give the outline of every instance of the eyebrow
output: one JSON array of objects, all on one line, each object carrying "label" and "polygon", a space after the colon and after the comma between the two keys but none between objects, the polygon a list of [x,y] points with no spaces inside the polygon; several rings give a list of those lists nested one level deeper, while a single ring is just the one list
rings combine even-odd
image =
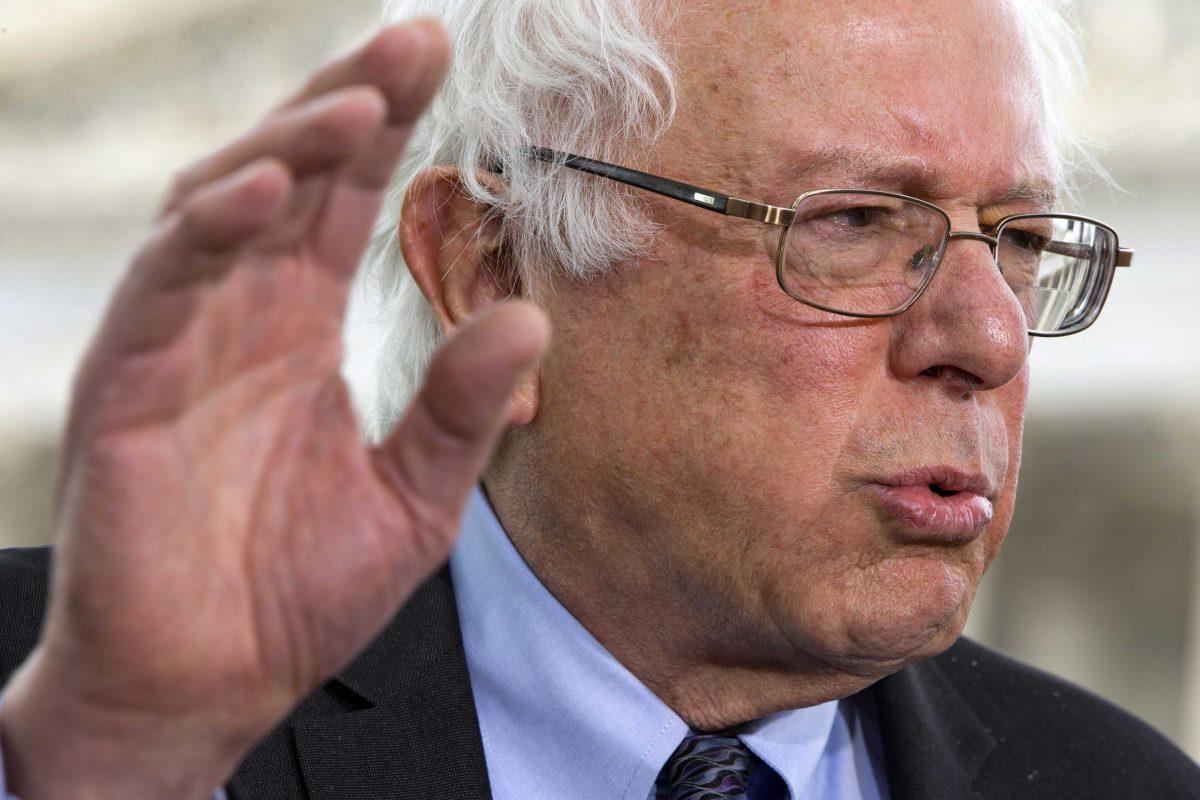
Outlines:
[{"label": "eyebrow", "polygon": [[[904,193],[934,195],[936,187],[946,182],[942,173],[919,156],[883,154],[877,151],[836,148],[795,153],[789,158],[790,166],[786,167],[772,183],[784,193],[809,188],[805,185],[819,176],[830,176],[839,181],[847,181],[865,188],[887,187],[901,189]],[[1021,203],[1029,203],[1046,210],[1053,209],[1058,199],[1054,184],[1038,179],[1030,179],[1018,183],[980,204],[980,208],[992,208]]]},{"label": "eyebrow", "polygon": [[984,208],[1010,205],[1016,203],[1030,203],[1047,210],[1052,209],[1056,206],[1058,198],[1057,192],[1052,184],[1040,182],[1021,183],[1009,191],[992,199]]}]

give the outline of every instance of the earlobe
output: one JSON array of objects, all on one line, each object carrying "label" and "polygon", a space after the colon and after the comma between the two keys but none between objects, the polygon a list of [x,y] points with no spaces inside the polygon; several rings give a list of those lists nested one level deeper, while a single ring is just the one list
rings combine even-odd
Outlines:
[{"label": "earlobe", "polygon": [[[525,295],[525,290],[518,272],[505,260],[500,220],[492,208],[471,198],[463,186],[460,171],[452,165],[441,165],[424,170],[414,178],[405,196],[398,223],[398,237],[406,266],[432,308],[444,333],[448,336],[475,313],[510,298]],[[537,416],[540,371],[535,369],[518,384],[513,396],[510,424],[527,425]],[[504,189],[497,176],[481,172],[479,177],[499,193]]]},{"label": "earlobe", "polygon": [[540,392],[540,368],[535,367],[521,380],[513,394],[509,424],[516,426],[528,425],[533,422],[536,417],[539,406]]}]

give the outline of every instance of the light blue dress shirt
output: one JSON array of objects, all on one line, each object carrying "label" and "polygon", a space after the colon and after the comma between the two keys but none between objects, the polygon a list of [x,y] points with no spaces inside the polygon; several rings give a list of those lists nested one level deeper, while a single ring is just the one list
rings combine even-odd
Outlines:
[{"label": "light blue dress shirt", "polygon": [[[688,732],[688,725],[601,646],[540,582],[516,551],[480,489],[476,489],[468,507],[461,535],[450,562],[471,683],[477,708],[493,800],[648,800],[660,770]],[[749,800],[887,800],[880,739],[872,708],[862,701],[846,700],[782,712],[749,723],[736,731],[745,745],[780,777],[751,783]],[[0,751],[0,797],[18,800],[5,791],[3,756]],[[227,800],[220,789],[213,800]]]},{"label": "light blue dress shirt", "polygon": [[[648,800],[659,772],[688,732],[688,725],[623,666],[566,610],[534,575],[510,541],[481,490],[476,490],[468,507],[461,536],[450,560],[469,673],[480,723],[493,800]],[[760,785],[755,800],[887,800],[881,746],[872,708],[857,699],[776,713],[737,729],[743,743],[782,778],[783,786]]]}]

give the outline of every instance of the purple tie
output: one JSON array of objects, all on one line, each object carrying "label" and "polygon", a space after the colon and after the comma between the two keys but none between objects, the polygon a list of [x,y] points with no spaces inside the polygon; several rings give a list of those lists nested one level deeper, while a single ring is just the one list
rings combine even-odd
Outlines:
[{"label": "purple tie", "polygon": [[755,758],[740,740],[732,736],[688,734],[660,772],[651,800],[744,800],[749,777]]}]

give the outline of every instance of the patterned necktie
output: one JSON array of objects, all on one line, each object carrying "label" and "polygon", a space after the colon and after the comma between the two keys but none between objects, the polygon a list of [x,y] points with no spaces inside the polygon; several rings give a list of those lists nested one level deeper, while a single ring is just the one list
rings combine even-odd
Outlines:
[{"label": "patterned necktie", "polygon": [[751,769],[756,759],[739,739],[731,736],[688,734],[661,771],[650,800],[744,800]]}]

